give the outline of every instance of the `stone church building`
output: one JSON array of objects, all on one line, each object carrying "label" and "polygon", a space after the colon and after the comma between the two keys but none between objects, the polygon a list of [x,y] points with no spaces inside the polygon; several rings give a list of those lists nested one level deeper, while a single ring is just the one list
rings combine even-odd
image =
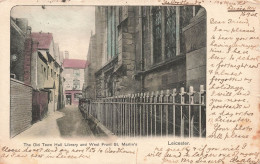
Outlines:
[{"label": "stone church building", "polygon": [[87,60],[90,64],[85,69],[85,82],[83,90],[83,95],[87,98],[93,98],[110,97],[119,95],[163,90],[177,88],[178,91],[183,86],[187,91],[189,86],[193,86],[195,91],[199,91],[200,85],[206,86],[206,10],[200,6],[132,6],[110,6],[108,7],[96,7],[95,12],[95,33],[90,37],[89,51],[87,55]]}]

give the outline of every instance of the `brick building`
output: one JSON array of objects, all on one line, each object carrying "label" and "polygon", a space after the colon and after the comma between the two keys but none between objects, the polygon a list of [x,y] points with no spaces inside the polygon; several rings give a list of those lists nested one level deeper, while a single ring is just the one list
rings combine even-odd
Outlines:
[{"label": "brick building", "polygon": [[28,80],[30,78],[28,77],[24,77],[26,71],[22,71],[26,65],[25,55],[23,54],[27,53],[25,51],[26,42],[28,45],[28,41],[30,40],[29,36],[30,34],[31,28],[32,27],[28,26],[28,21],[27,19],[19,18],[12,18],[11,16],[10,31],[10,69],[11,77],[15,78],[20,81]]},{"label": "brick building", "polygon": [[21,18],[15,18],[11,17],[10,24],[10,78],[11,76],[10,83],[10,137],[13,137],[30,127],[32,122],[32,93],[33,89],[30,85],[30,55],[30,49],[25,48],[27,47],[31,48],[31,41],[30,37],[31,27],[28,26],[28,20]]},{"label": "brick building", "polygon": [[161,7],[157,6],[151,7],[137,7],[131,6],[117,7],[111,6],[109,7],[96,7],[95,16],[95,34],[91,36],[87,59],[90,64],[85,70],[85,83],[83,91],[85,96],[90,98],[105,97],[142,92],[163,90],[183,87],[187,89],[192,85],[195,90],[199,90],[200,85],[206,85],[206,13],[205,9],[199,6],[169,6]]},{"label": "brick building", "polygon": [[87,65],[86,60],[72,59],[65,58],[63,61],[64,72],[63,74],[65,79],[64,86],[64,92],[66,100],[66,105],[78,105],[79,99],[82,95],[82,90],[84,82],[84,70]]},{"label": "brick building", "polygon": [[50,33],[37,32],[39,33],[32,33],[31,36],[33,43],[34,47],[32,53],[31,85],[32,85],[34,89],[39,90],[44,90],[48,92],[48,111],[53,112],[61,108],[64,100],[60,97],[64,94],[63,93],[62,85],[60,84],[63,78],[62,73],[63,70],[61,61],[60,60],[60,55],[58,45],[54,43],[53,39],[53,35]]}]

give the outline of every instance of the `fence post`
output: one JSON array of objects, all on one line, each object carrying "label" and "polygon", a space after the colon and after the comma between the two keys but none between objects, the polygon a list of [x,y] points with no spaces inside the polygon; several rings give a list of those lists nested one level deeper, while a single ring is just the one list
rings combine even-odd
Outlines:
[{"label": "fence post", "polygon": [[[153,104],[151,104],[150,107],[150,121],[151,127],[150,131],[151,129],[151,134],[150,134],[152,138],[153,134]],[[151,92],[150,102],[153,103],[154,103],[154,91]]]},{"label": "fence post", "polygon": [[145,117],[146,109],[146,100],[145,102],[146,97],[146,93],[143,93],[143,98],[142,96],[143,102],[143,109],[142,113],[143,111],[142,116],[143,120],[142,129],[142,134],[145,135],[145,125],[146,121]]},{"label": "fence post", "polygon": [[133,106],[134,110],[133,108],[134,114],[134,138],[136,135],[136,94],[133,94]]},{"label": "fence post", "polygon": [[[169,123],[168,116],[168,109],[169,105],[167,104],[165,108],[165,112],[166,122],[166,128],[165,126],[166,130],[166,136],[168,136],[168,121]],[[169,103],[169,100],[170,90],[166,90],[166,96],[165,94],[166,102],[167,103]]]},{"label": "fence post", "polygon": [[203,103],[204,105],[204,96],[201,95],[203,94],[205,90],[204,91],[204,86],[202,85],[200,85],[199,100],[199,105],[200,103],[199,108],[199,135],[201,139],[202,135],[202,117],[201,119],[202,115],[202,110],[201,112],[202,108],[201,109],[202,105]]},{"label": "fence post", "polygon": [[122,102],[122,95],[120,95],[119,99],[120,97],[120,101],[119,105],[120,107],[119,106],[120,110],[120,133],[122,138],[123,134],[123,115]]},{"label": "fence post", "polygon": [[128,99],[127,97],[128,103],[127,101],[128,106],[127,104],[128,112],[128,116],[129,114],[128,119],[128,128],[129,138],[131,135],[131,103],[130,105],[131,101],[130,102],[131,98],[131,94],[128,94]]},{"label": "fence post", "polygon": [[[161,136],[162,138],[163,132],[163,104],[161,104],[159,105],[160,109],[159,107],[160,113],[160,130]],[[159,96],[159,103],[163,103],[163,101],[164,93],[162,89]]]},{"label": "fence post", "polygon": [[[184,125],[183,110],[183,106],[181,105],[181,137],[184,137]],[[183,104],[185,103],[184,94],[185,94],[184,89],[184,87],[181,87],[180,92],[181,100],[181,104]]]},{"label": "fence post", "polygon": [[173,136],[176,136],[176,116],[175,111],[176,109],[175,98],[176,94],[177,96],[176,89],[173,89],[172,97],[173,99]]},{"label": "fence post", "polygon": [[125,101],[126,97],[124,94],[123,99],[123,111],[124,115],[123,113],[124,117],[124,138],[127,134],[126,127],[126,111],[125,104],[126,106]]},{"label": "fence post", "polygon": [[140,99],[140,93],[137,93],[136,98],[136,119],[137,117],[136,124],[136,128],[137,130],[136,133],[139,137],[140,135],[140,103],[139,105]]},{"label": "fence post", "polygon": [[189,139],[191,136],[191,128],[194,128],[192,127],[191,126],[191,105],[194,104],[193,96],[194,94],[193,86],[190,86],[189,89],[189,93],[187,93],[189,97],[189,103],[188,101],[189,105],[189,110],[188,108],[189,112],[188,110],[189,114]]},{"label": "fence post", "polygon": [[155,136],[157,136],[157,108],[158,110],[159,109],[159,105],[158,108],[157,107],[156,103],[158,103],[159,91],[156,91],[155,100]]},{"label": "fence post", "polygon": [[133,113],[132,109],[132,105],[131,100],[132,102],[131,98],[131,94],[129,94],[129,103],[128,101],[129,105],[129,111],[130,115],[129,113],[130,123],[129,136],[131,137],[133,133],[132,132],[132,127],[133,129],[132,122],[133,122],[132,119],[133,119],[132,114]]},{"label": "fence post", "polygon": [[145,100],[146,96],[145,93],[142,93],[142,134],[144,137],[145,133],[145,121],[146,123],[145,118],[146,107]]},{"label": "fence post", "polygon": [[140,102],[139,115],[140,120],[139,121],[139,127],[140,125],[139,129],[140,127],[139,132],[141,138],[142,135],[142,124],[143,126],[142,121],[142,111],[143,113],[142,109],[143,105],[142,103],[143,99],[142,101],[143,93],[140,93],[140,98],[139,96]]},{"label": "fence post", "polygon": [[149,106],[151,105],[147,104],[149,103],[149,92],[147,92],[146,95],[146,101],[145,102],[147,103],[146,107],[146,134],[148,138],[149,135]]},{"label": "fence post", "polygon": [[193,130],[194,126],[194,117],[192,117],[191,122],[191,136],[194,136],[194,128]]},{"label": "fence post", "polygon": [[115,96],[114,103],[114,108],[115,106],[114,111],[115,115],[114,113],[115,118],[114,116],[115,122],[114,120],[115,125],[114,123],[115,129],[115,134],[118,135],[118,103],[117,105],[118,100],[118,96]]},{"label": "fence post", "polygon": [[134,106],[133,102],[134,104],[133,99],[133,95],[135,94],[131,94],[130,97],[130,102],[131,106],[130,104],[131,108],[131,121],[132,119],[131,126],[131,132],[132,134],[130,135],[134,136],[134,123],[135,125],[134,118]]}]

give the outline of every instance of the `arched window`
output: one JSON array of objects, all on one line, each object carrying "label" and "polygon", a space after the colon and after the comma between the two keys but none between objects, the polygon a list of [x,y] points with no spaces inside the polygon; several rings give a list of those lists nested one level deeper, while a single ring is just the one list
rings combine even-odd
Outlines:
[{"label": "arched window", "polygon": [[162,57],[162,51],[161,53],[162,47],[162,15],[162,7],[158,7],[160,6],[156,7],[153,7],[152,11],[153,27],[153,59],[154,63],[157,63],[161,61]]},{"label": "arched window", "polygon": [[[159,6],[151,7],[152,23],[152,53],[152,64],[156,64],[165,60],[167,60],[181,54],[185,53],[185,43],[183,37],[182,30],[185,26],[189,25],[192,18],[197,14],[201,6],[167,6],[163,7]],[[143,27],[144,33],[148,31]],[[144,17],[144,22],[149,18]]]},{"label": "arched window", "polygon": [[169,58],[176,56],[176,7],[170,7],[170,6],[165,8],[165,42],[165,55],[166,59]]},{"label": "arched window", "polygon": [[118,52],[117,47],[118,43],[117,39],[118,35],[116,14],[116,7],[112,6],[107,8],[107,59],[110,59],[114,57],[115,56],[117,56]]}]

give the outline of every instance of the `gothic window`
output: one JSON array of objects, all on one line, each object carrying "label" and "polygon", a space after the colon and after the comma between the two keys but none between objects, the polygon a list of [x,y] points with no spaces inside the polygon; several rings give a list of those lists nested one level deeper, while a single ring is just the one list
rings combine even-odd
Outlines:
[{"label": "gothic window", "polygon": [[152,11],[153,17],[153,55],[154,53],[153,58],[154,63],[157,63],[161,61],[162,57],[162,52],[161,54],[162,46],[162,26],[161,28],[162,22],[161,24],[162,16],[161,7],[153,7]]},{"label": "gothic window", "polygon": [[117,55],[117,39],[118,31],[116,25],[116,12],[115,7],[108,7],[107,12],[107,58],[110,59]]},{"label": "gothic window", "polygon": [[192,20],[193,15],[193,11],[194,7],[192,6],[184,6],[180,7],[180,13],[181,11],[180,17],[180,21],[181,27],[183,27],[187,26],[190,22],[191,18]]},{"label": "gothic window", "polygon": [[122,12],[123,7],[119,7],[119,23],[121,23],[123,19],[122,15],[123,17]]},{"label": "gothic window", "polygon": [[[181,29],[188,25],[189,24],[191,19],[192,19],[194,15],[194,11],[195,7],[193,6],[184,6],[180,7],[180,27]],[[182,29],[180,32],[180,50],[185,53],[185,42],[184,37],[182,33]]]},{"label": "gothic window", "polygon": [[[192,19],[199,11],[201,7],[199,6],[184,6],[176,7],[172,6],[162,7],[157,6],[152,8],[151,12],[152,16],[152,34],[153,50],[152,64],[156,64],[162,61],[162,60],[166,60],[175,57],[181,53],[185,53],[185,44],[184,37],[182,33],[182,29],[186,26],[190,24]],[[145,15],[143,15],[143,32],[146,37],[146,33],[145,27],[147,26],[146,22]],[[145,11],[143,8],[143,14]]]},{"label": "gothic window", "polygon": [[166,7],[165,16],[165,50],[165,55],[166,59],[169,58],[176,56],[176,12],[175,7]]}]

